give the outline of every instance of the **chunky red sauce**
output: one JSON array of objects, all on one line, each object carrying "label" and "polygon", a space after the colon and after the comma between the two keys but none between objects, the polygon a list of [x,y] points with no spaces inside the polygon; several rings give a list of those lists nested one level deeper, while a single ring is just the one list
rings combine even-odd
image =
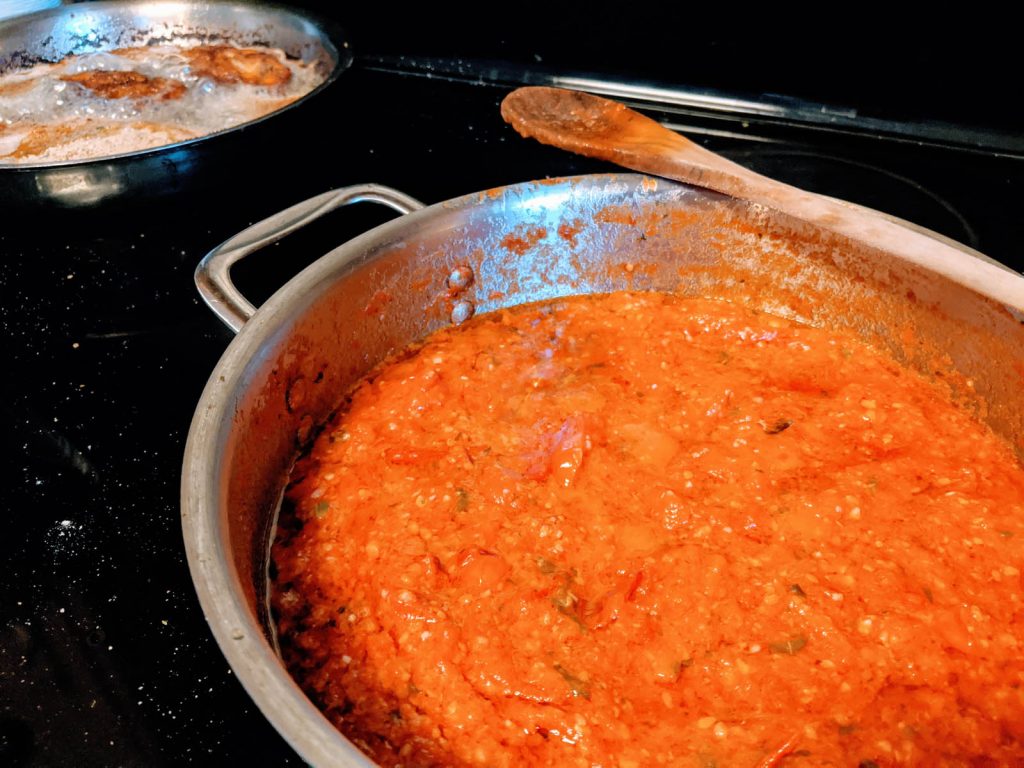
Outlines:
[{"label": "chunky red sauce", "polygon": [[953,404],[940,388],[853,339],[724,303],[653,294],[622,293],[525,306],[437,333],[405,358],[389,362],[360,385],[299,466],[289,496],[295,506],[275,545],[276,605],[287,661],[295,676],[341,730],[384,766],[757,766],[1024,765],[1024,603],[1024,471],[1007,446]]}]

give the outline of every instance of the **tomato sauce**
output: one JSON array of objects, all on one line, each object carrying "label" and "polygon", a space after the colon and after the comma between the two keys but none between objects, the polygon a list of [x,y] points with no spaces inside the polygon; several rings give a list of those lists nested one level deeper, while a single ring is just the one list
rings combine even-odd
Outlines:
[{"label": "tomato sauce", "polygon": [[300,684],[344,733],[384,766],[757,766],[1024,765],[1024,603],[1024,471],[1007,445],[951,402],[948,392],[855,339],[722,302],[651,293],[618,293],[522,306],[436,333],[359,384],[295,471],[274,551],[274,602],[287,663]]}]

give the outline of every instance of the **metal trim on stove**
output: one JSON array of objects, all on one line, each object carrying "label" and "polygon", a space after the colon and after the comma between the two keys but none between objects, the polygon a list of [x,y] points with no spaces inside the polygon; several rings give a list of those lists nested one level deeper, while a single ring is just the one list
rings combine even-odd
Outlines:
[{"label": "metal trim on stove", "polygon": [[[592,76],[585,73],[560,74],[537,67],[528,69],[510,62],[468,62],[456,59],[380,55],[364,57],[363,66],[372,70],[461,82],[485,83],[512,88],[524,85],[546,85],[585,91],[623,101],[633,107],[671,111],[698,116],[712,116],[740,121],[755,120],[784,127],[837,133],[865,138],[956,148],[968,152],[1024,158],[1024,136],[1011,132],[933,120],[889,120],[861,114],[856,108],[815,102],[776,94],[742,95],[717,90],[643,83],[629,83],[609,77]],[[692,133],[705,131],[687,123],[685,130]],[[719,135],[711,128],[707,133]],[[746,139],[757,138],[743,134]]]}]

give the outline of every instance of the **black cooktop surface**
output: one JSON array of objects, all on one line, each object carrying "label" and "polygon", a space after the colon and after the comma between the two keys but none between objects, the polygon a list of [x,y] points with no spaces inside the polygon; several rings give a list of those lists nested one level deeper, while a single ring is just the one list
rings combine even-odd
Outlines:
[{"label": "black cooktop surface", "polygon": [[[206,626],[191,584],[180,532],[178,487],[185,438],[202,386],[232,336],[198,300],[191,274],[203,253],[260,218],[331,187],[370,181],[394,186],[428,203],[503,184],[612,168],[521,139],[501,121],[497,106],[509,87],[487,67],[461,62],[455,67],[379,58],[362,60],[322,97],[324,105],[309,117],[309,133],[266,146],[242,175],[211,180],[208,191],[149,207],[103,207],[87,212],[0,212],[0,349],[6,372],[0,379],[4,529],[0,549],[0,765],[216,765],[244,761],[259,765],[298,765],[301,761],[263,718],[234,678]],[[1024,160],[1017,152],[954,141],[830,125],[647,101],[648,112],[719,152],[775,178],[884,210],[941,232],[1022,269]],[[375,208],[349,208],[240,266],[237,281],[258,302],[311,259],[390,216]]]}]

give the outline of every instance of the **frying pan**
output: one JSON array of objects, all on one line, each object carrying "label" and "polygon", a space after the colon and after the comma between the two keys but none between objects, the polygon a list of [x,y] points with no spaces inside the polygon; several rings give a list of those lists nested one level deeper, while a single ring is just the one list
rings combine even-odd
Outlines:
[{"label": "frying pan", "polygon": [[[770,209],[700,188],[628,173],[521,183],[424,207],[396,190],[370,185],[335,190],[305,201],[247,229],[212,251],[197,269],[197,284],[208,305],[238,334],[215,369],[198,404],[187,443],[182,476],[182,527],[192,576],[209,624],[236,674],[266,716],[307,762],[317,766],[372,766],[316,708],[291,679],[278,656],[266,601],[268,545],[289,469],[350,386],[385,356],[435,329],[483,311],[562,295],[620,290],[671,290],[687,296],[718,296],[821,327],[852,330],[926,376],[944,378],[956,396],[1024,455],[1024,324],[1013,312],[957,283],[887,253]],[[406,214],[338,247],[301,272],[257,310],[230,283],[231,264],[340,206],[367,201],[387,205]]]},{"label": "frying pan", "polygon": [[[288,106],[256,120],[209,135],[158,148],[95,159],[0,167],[0,202],[1,206],[85,208],[115,200],[150,201],[181,193],[217,177],[235,176],[258,156],[263,170],[288,161],[284,154],[264,151],[297,127],[287,119],[335,81],[353,59],[339,29],[326,22],[284,7],[252,3],[125,0],[107,0],[65,6],[0,23],[0,74],[44,61],[58,61],[66,56],[155,43],[229,43],[278,47],[290,56],[315,66],[325,78],[317,88]],[[316,121],[302,120],[304,131]]]}]

